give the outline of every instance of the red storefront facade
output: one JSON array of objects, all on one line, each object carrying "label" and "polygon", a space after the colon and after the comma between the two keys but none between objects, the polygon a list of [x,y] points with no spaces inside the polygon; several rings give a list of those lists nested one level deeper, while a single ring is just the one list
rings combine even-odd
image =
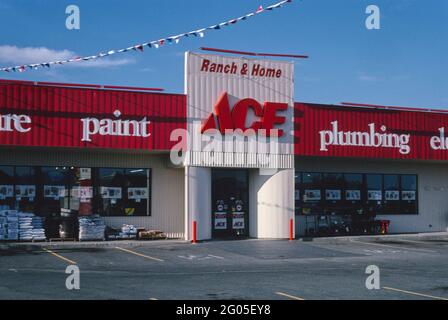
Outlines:
[{"label": "red storefront facade", "polygon": [[170,133],[177,128],[185,128],[186,120],[186,95],[154,93],[132,90],[106,90],[79,86],[43,85],[26,82],[19,82],[1,81],[0,86],[0,108],[1,112],[0,133],[0,145],[36,147],[64,147],[87,148],[124,149],[155,151],[169,151],[173,144],[170,140]]},{"label": "red storefront facade", "polygon": [[295,154],[299,156],[336,157],[417,160],[448,160],[448,147],[446,130],[448,130],[448,112],[441,110],[412,109],[393,107],[353,107],[297,103],[295,107],[294,131],[295,139]]},{"label": "red storefront facade", "polygon": [[[52,168],[89,168],[101,178],[101,173],[116,167],[122,170],[147,170],[150,177],[149,188],[148,212],[133,216],[138,205],[120,208],[122,214],[111,213],[105,220],[114,227],[127,223],[162,229],[171,237],[189,238],[185,230],[185,168],[170,164],[169,151],[178,141],[171,141],[170,137],[174,129],[188,129],[187,95],[148,92],[142,89],[93,87],[84,85],[46,84],[0,80],[0,166],[38,167],[40,176]],[[293,126],[296,179],[305,179],[308,175],[322,179],[309,188],[304,183],[298,188],[296,180],[295,215],[296,235],[304,235],[307,215],[333,214],[338,211],[372,208],[380,218],[391,220],[391,232],[446,231],[448,224],[448,171],[445,164],[448,159],[448,142],[445,137],[448,120],[448,112],[392,107],[356,107],[295,103]],[[341,185],[348,184],[346,177],[359,175],[361,188],[353,190],[348,187],[327,186],[329,175],[340,177]],[[94,187],[92,197],[101,199],[100,190],[103,186],[98,182],[98,192]],[[378,179],[380,186],[369,188],[370,179]],[[312,193],[316,198],[306,203],[304,196]],[[107,205],[113,208],[119,200],[108,200]],[[355,205],[347,206],[349,192]],[[397,187],[388,187],[389,182],[397,180]],[[284,124],[278,123],[274,128],[281,129]],[[43,185],[40,198],[45,200]],[[398,203],[407,204],[405,211]],[[398,201],[394,207],[390,205],[391,201]],[[129,193],[126,197],[127,204],[131,199]],[[123,194],[129,192],[123,185]],[[409,180],[411,187],[404,186]],[[371,194],[375,196],[375,200],[369,198]],[[353,198],[359,192],[359,199]]]}]

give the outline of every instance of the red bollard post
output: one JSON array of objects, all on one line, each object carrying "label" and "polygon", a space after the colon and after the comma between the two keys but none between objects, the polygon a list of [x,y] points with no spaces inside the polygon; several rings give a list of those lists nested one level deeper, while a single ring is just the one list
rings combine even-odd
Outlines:
[{"label": "red bollard post", "polygon": [[290,237],[289,240],[292,241],[293,239],[293,235],[294,229],[292,228],[294,228],[293,224],[293,220],[291,217],[289,226],[290,228],[289,227],[290,231],[289,229],[290,233]]},{"label": "red bollard post", "polygon": [[193,232],[192,239],[193,237],[192,242],[194,244],[198,243],[197,242],[197,221],[193,221],[193,227],[192,234]]}]

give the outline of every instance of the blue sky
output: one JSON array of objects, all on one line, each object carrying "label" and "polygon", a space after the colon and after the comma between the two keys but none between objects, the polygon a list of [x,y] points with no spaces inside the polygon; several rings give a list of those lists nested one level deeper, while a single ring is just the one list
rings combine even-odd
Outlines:
[{"label": "blue sky", "polygon": [[[295,101],[325,103],[354,102],[432,108],[448,108],[448,0],[295,0],[292,4],[219,31],[207,32],[204,38],[187,39],[176,45],[166,45],[159,49],[146,49],[144,53],[134,52],[118,56],[112,60],[99,62],[92,65],[78,63],[49,70],[37,70],[11,74],[1,73],[0,78],[45,81],[87,83],[131,86],[162,87],[168,92],[183,93],[183,52],[205,46],[247,51],[308,54],[309,60],[296,60],[295,77]],[[143,42],[208,26],[254,11],[261,5],[267,6],[279,0],[196,0],[192,1],[118,0],[0,0],[0,66],[4,67],[37,62],[56,56],[68,57],[93,54],[110,49],[118,49]],[[81,11],[81,30],[68,31],[65,27],[65,7],[71,4],[77,4]],[[376,4],[381,10],[381,30],[366,30],[364,22],[366,18],[365,10],[368,4]]]}]

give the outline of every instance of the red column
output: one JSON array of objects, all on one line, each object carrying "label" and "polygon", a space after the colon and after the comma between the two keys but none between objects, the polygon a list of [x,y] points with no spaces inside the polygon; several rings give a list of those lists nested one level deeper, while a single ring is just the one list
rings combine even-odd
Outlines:
[{"label": "red column", "polygon": [[193,237],[192,242],[193,244],[197,243],[197,223],[194,219],[193,224],[192,235],[192,239]]},{"label": "red column", "polygon": [[292,241],[293,239],[294,229],[294,225],[293,220],[291,217],[289,225],[290,229],[289,227],[290,231],[289,229],[290,233],[290,239],[288,240]]}]

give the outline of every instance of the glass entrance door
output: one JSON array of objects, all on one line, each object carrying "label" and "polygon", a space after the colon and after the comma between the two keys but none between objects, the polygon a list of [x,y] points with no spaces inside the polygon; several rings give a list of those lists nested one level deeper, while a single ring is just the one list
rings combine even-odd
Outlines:
[{"label": "glass entrance door", "polygon": [[248,237],[248,175],[248,171],[243,169],[213,169],[212,174],[212,234],[213,238],[224,238],[231,239]]}]

